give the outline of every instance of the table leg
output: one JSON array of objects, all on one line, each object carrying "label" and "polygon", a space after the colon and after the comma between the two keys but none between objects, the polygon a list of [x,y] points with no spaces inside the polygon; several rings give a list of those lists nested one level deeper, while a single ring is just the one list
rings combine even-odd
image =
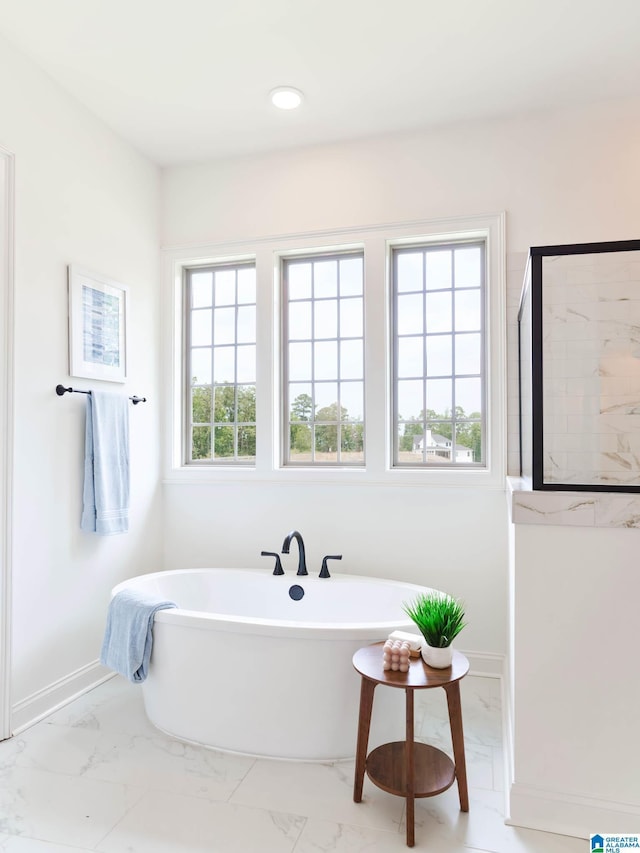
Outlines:
[{"label": "table leg", "polygon": [[406,687],[406,738],[405,742],[406,756],[405,762],[406,778],[406,842],[408,847],[413,847],[415,842],[415,783],[414,760],[414,690]]},{"label": "table leg", "polygon": [[377,684],[362,676],[361,686],[356,756],[354,790],[354,802],[359,803],[362,799],[362,793],[371,720],[374,691]]},{"label": "table leg", "polygon": [[461,812],[469,812],[469,806],[463,728],[459,681],[456,681],[447,685],[443,685],[447,695],[448,708],[455,764],[455,770],[458,786]]}]

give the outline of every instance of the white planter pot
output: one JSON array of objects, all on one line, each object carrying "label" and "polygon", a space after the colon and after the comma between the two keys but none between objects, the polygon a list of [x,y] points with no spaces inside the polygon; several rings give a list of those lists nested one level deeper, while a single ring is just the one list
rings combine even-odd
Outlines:
[{"label": "white planter pot", "polygon": [[432,647],[425,643],[421,648],[421,655],[425,663],[431,667],[441,669],[450,667],[452,663],[453,650],[452,646],[441,648]]}]

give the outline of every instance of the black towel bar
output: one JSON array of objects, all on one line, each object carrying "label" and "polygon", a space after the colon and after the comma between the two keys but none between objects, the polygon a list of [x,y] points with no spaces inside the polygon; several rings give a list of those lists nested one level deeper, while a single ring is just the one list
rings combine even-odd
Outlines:
[{"label": "black towel bar", "polygon": [[[75,389],[71,387],[66,387],[61,384],[58,384],[55,389],[58,396],[62,396],[66,393],[75,393],[90,394],[93,393],[89,390],[85,390]],[[128,398],[133,402],[134,406],[141,402],[146,402],[148,398],[144,397],[139,397],[134,395]]]}]

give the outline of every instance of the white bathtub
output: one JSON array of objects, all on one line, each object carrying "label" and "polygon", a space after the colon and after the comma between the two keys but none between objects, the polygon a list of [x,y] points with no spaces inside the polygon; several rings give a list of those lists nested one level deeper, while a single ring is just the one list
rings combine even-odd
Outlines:
[{"label": "white bathtub", "polygon": [[[170,735],[208,747],[250,755],[309,760],[334,760],[355,755],[360,679],[352,666],[352,655],[360,647],[386,638],[393,629],[417,631],[401,607],[426,587],[372,578],[334,574],[328,579],[292,575],[276,576],[265,570],[239,569],[197,569],[155,573],[134,578],[114,588],[114,593],[126,587],[174,601],[179,608],[156,612],[153,631],[154,642],[148,677],[142,686],[146,713],[153,724]],[[402,737],[404,692],[379,689],[376,694],[371,742]],[[292,586],[302,587],[305,595],[296,601],[288,594]],[[398,694],[401,700],[397,708],[394,699],[382,694]]]}]

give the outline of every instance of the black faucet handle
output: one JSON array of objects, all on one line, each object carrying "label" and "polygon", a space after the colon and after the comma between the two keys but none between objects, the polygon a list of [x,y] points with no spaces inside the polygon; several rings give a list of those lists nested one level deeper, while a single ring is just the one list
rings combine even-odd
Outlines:
[{"label": "black faucet handle", "polygon": [[276,558],[275,566],[273,573],[275,575],[283,575],[284,571],[282,567],[280,556],[279,554],[275,552],[261,551],[261,556],[271,556]]},{"label": "black faucet handle", "polygon": [[321,578],[329,578],[330,574],[328,569],[327,562],[329,560],[342,560],[342,555],[328,555],[323,558],[321,570],[319,576]]}]

